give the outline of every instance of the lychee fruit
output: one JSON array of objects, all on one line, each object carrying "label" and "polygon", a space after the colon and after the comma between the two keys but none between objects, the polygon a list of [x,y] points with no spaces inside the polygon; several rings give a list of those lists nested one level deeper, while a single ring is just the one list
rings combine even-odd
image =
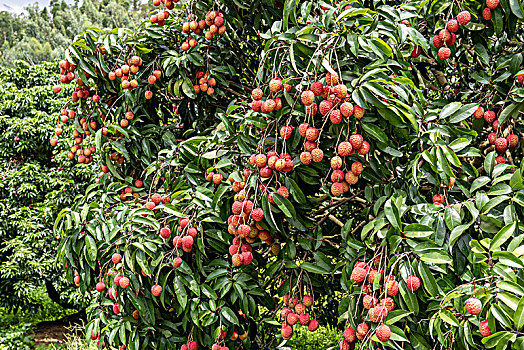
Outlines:
[{"label": "lychee fruit", "polygon": [[114,253],[112,256],[112,261],[115,265],[119,263],[122,259],[122,256],[118,253]]},{"label": "lychee fruit", "polygon": [[276,93],[282,89],[282,80],[278,78],[273,78],[269,83],[269,87],[271,91],[271,92]]},{"label": "lychee fruit", "polygon": [[337,125],[341,123],[342,121],[342,116],[340,110],[336,109],[330,113],[330,120],[333,124],[337,124]]},{"label": "lychee fruit", "polygon": [[442,38],[438,35],[435,35],[432,40],[433,44],[436,48],[441,48],[444,42]]},{"label": "lychee fruit", "polygon": [[519,141],[519,139],[517,135],[515,134],[510,134],[506,137],[508,145],[508,146],[512,148],[517,146]]},{"label": "lychee fruit", "polygon": [[354,111],[353,105],[349,102],[345,102],[340,105],[340,110],[341,114],[345,117],[350,117],[353,113],[353,109]]},{"label": "lychee fruit", "polygon": [[340,169],[342,166],[342,158],[338,156],[334,156],[330,161],[331,167],[333,169]]},{"label": "lychee fruit", "polygon": [[243,262],[243,258],[242,254],[237,253],[232,256],[232,262],[234,266],[239,267]]},{"label": "lychee fruit", "polygon": [[367,272],[366,270],[360,267],[354,267],[354,268],[351,275],[351,279],[355,281],[357,283],[359,283],[365,280]]},{"label": "lychee fruit", "polygon": [[441,47],[438,51],[438,55],[439,59],[443,60],[447,60],[450,56],[451,55],[451,51],[449,48],[445,47]]},{"label": "lychee fruit", "polygon": [[313,304],[313,297],[308,295],[304,295],[302,302],[304,306],[309,307],[311,307]]},{"label": "lychee fruit", "polygon": [[492,111],[486,111],[484,114],[484,118],[486,122],[491,123],[495,120],[496,116],[494,112]]},{"label": "lychee fruit", "polygon": [[317,320],[313,319],[309,322],[308,326],[308,330],[311,332],[313,332],[317,330],[319,326],[319,324]]},{"label": "lychee fruit", "polygon": [[417,291],[420,287],[421,282],[419,278],[416,276],[409,276],[406,282],[407,284],[408,289],[412,291],[413,292]]},{"label": "lychee fruit", "polygon": [[481,334],[483,337],[487,337],[491,335],[493,335],[492,334],[489,328],[488,321],[486,320],[479,322],[479,330]]},{"label": "lychee fruit", "polygon": [[365,112],[365,109],[357,105],[355,105],[354,108],[354,116],[356,119],[360,119],[364,116]]},{"label": "lychee fruit", "polygon": [[393,311],[395,307],[395,304],[394,299],[390,298],[391,297],[386,297],[380,301],[379,305],[386,307],[386,308],[388,311],[389,312]]},{"label": "lychee fruit", "polygon": [[182,263],[182,259],[180,257],[176,257],[173,261],[173,266],[176,268],[180,267]]},{"label": "lychee fruit", "polygon": [[301,325],[308,325],[310,321],[310,315],[307,313],[301,313],[299,317],[299,321]]},{"label": "lychee fruit", "polygon": [[500,137],[496,139],[495,143],[495,147],[498,152],[505,152],[507,149],[508,143],[507,139],[503,137]]},{"label": "lychee fruit", "polygon": [[394,296],[398,294],[399,289],[399,285],[397,281],[387,281],[385,285],[386,291],[389,296]]},{"label": "lychee fruit", "polygon": [[369,152],[370,148],[370,146],[368,142],[364,140],[360,148],[357,150],[360,155],[365,155]]},{"label": "lychee fruit", "polygon": [[345,175],[345,180],[349,185],[353,185],[357,183],[359,178],[354,174],[350,171],[348,171]]},{"label": "lychee fruit", "polygon": [[293,130],[293,126],[283,126],[280,131],[280,136],[284,139],[286,140],[290,138]]},{"label": "lychee fruit", "polygon": [[168,227],[164,227],[160,229],[160,236],[165,239],[169,238],[169,237],[171,233],[170,229]]},{"label": "lychee fruit", "polygon": [[490,144],[495,144],[495,142],[497,138],[497,133],[493,132],[492,132],[488,134],[488,140]]},{"label": "lychee fruit", "polygon": [[380,342],[386,342],[390,339],[391,333],[390,329],[387,325],[383,324],[376,328],[376,335]]},{"label": "lychee fruit", "polygon": [[484,116],[484,111],[483,107],[479,106],[475,112],[474,113],[474,118],[479,119],[483,118]]},{"label": "lychee fruit", "polygon": [[319,135],[319,130],[313,127],[309,127],[306,131],[306,136],[305,136],[308,141],[314,141],[318,139]]},{"label": "lychee fruit", "polygon": [[457,20],[460,25],[466,25],[470,22],[471,18],[471,14],[467,11],[461,11],[457,16]]},{"label": "lychee fruit", "polygon": [[316,148],[311,151],[312,160],[317,163],[322,161],[323,157],[323,151],[321,150],[322,149]]},{"label": "lychee fruit", "polygon": [[311,164],[312,160],[312,156],[310,152],[302,152],[300,156],[300,158],[301,162],[305,165],[307,165]]},{"label": "lychee fruit", "polygon": [[337,197],[341,196],[344,192],[344,187],[342,183],[340,182],[336,182],[332,184],[331,188],[331,192],[333,196]]},{"label": "lychee fruit", "polygon": [[323,89],[324,87],[321,81],[317,81],[313,83],[312,82],[310,89],[314,94],[315,96],[319,96],[322,95]]},{"label": "lychee fruit", "polygon": [[354,342],[356,339],[355,331],[353,328],[349,327],[350,328],[346,328],[343,333],[344,339],[348,342]]},{"label": "lychee fruit", "polygon": [[345,85],[341,84],[335,86],[333,91],[334,91],[335,96],[341,99],[345,98],[347,95],[347,88]]},{"label": "lychee fruit", "polygon": [[282,327],[281,332],[282,338],[285,340],[290,340],[293,334],[293,330],[291,326],[287,325],[287,326]]},{"label": "lychee fruit", "polygon": [[264,214],[263,210],[260,208],[254,208],[251,213],[251,217],[254,221],[258,222],[263,220]]},{"label": "lychee fruit", "polygon": [[466,308],[468,313],[472,315],[477,315],[481,312],[482,308],[482,304],[480,300],[474,297],[467,299],[466,303]]},{"label": "lychee fruit", "polygon": [[486,6],[491,10],[492,10],[498,7],[499,3],[499,0],[486,0]]},{"label": "lychee fruit", "polygon": [[307,91],[302,92],[301,96],[301,100],[302,102],[305,106],[309,106],[314,103],[315,98],[315,94],[311,91],[309,90],[305,90]]},{"label": "lychee fruit", "polygon": [[483,13],[482,11],[482,15],[484,19],[489,21],[490,19],[491,21],[491,10],[488,8],[484,8]]},{"label": "lychee fruit", "polygon": [[319,105],[319,110],[320,114],[324,116],[333,108],[333,104],[331,101],[327,100],[323,100]]},{"label": "lychee fruit", "polygon": [[353,174],[357,176],[361,174],[363,170],[363,166],[362,163],[358,162],[354,162],[351,166],[351,171]]},{"label": "lychee fruit", "polygon": [[453,33],[457,32],[458,30],[458,24],[459,24],[457,20],[456,19],[452,19],[448,21],[446,25],[447,30],[448,30]]},{"label": "lychee fruit", "polygon": [[356,331],[358,335],[364,336],[368,333],[370,328],[368,324],[364,322],[357,325],[357,331]]},{"label": "lychee fruit", "polygon": [[302,123],[298,128],[299,133],[302,137],[306,137],[306,132],[310,126],[308,123]]},{"label": "lychee fruit", "polygon": [[120,287],[125,289],[126,288],[129,286],[130,282],[129,278],[125,277],[122,277],[119,281],[119,285]]},{"label": "lychee fruit", "polygon": [[370,309],[376,306],[377,302],[377,298],[371,295],[367,294],[363,297],[363,302],[364,308],[369,309]]},{"label": "lychee fruit", "polygon": [[162,292],[162,287],[160,285],[154,284],[156,285],[153,285],[151,290],[153,295],[156,297],[158,297]]},{"label": "lychee fruit", "polygon": [[343,157],[346,156],[350,155],[353,150],[353,148],[350,142],[344,141],[340,143],[338,147],[338,154]]}]

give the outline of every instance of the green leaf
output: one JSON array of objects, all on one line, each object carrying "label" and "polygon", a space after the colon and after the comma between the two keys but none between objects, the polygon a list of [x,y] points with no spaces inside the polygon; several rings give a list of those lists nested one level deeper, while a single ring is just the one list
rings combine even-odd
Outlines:
[{"label": "green leaf", "polygon": [[519,17],[517,18],[523,19],[524,17],[524,11],[523,7],[522,2],[521,0],[509,0],[509,3],[511,10],[515,16]]},{"label": "green leaf", "polygon": [[277,193],[273,193],[273,199],[275,203],[278,207],[287,217],[296,218],[296,213],[294,208],[290,201],[286,198]]},{"label": "green leaf", "polygon": [[520,300],[516,310],[513,317],[513,321],[515,325],[517,331],[520,331],[524,326],[524,295]]},{"label": "green leaf", "polygon": [[524,262],[515,255],[513,253],[505,251],[494,251],[492,255],[493,258],[498,258],[501,263],[508,266],[516,268],[524,268]]},{"label": "green leaf", "polygon": [[460,327],[460,324],[457,318],[448,310],[445,309],[440,311],[439,316],[443,321],[455,327]]},{"label": "green leaf", "polygon": [[496,155],[494,151],[491,151],[486,157],[484,161],[484,168],[487,174],[491,176],[492,173],[495,165],[495,159]]},{"label": "green leaf", "polygon": [[517,222],[512,223],[505,226],[496,234],[491,242],[490,247],[490,251],[493,251],[497,249],[503,244],[512,236],[515,231],[517,227]]},{"label": "green leaf", "polygon": [[424,225],[415,223],[413,224],[409,224],[409,225],[405,227],[404,232],[406,237],[413,238],[421,238],[428,237],[432,235],[434,231],[431,227]]},{"label": "green leaf", "polygon": [[385,215],[388,220],[396,229],[400,229],[401,225],[400,217],[398,208],[396,206],[393,202],[391,198],[390,198],[385,202],[384,209]]},{"label": "green leaf", "polygon": [[412,314],[412,312],[404,310],[394,310],[390,312],[389,312],[385,320],[386,325],[390,325],[398,321],[411,314]]},{"label": "green leaf", "polygon": [[91,266],[94,262],[96,262],[97,255],[97,251],[98,251],[95,239],[90,235],[86,235],[85,237],[85,241],[86,247],[85,245],[86,253],[86,257]]},{"label": "green leaf", "polygon": [[422,284],[423,288],[432,296],[434,297],[439,294],[439,290],[437,282],[435,278],[431,272],[426,264],[422,262],[418,264],[418,271],[423,283]]},{"label": "green leaf", "polygon": [[446,118],[452,115],[456,112],[462,107],[462,103],[458,102],[452,102],[443,107],[440,113],[439,118],[442,119]]},{"label": "green leaf", "polygon": [[449,164],[445,155],[444,154],[442,147],[438,147],[436,151],[437,155],[438,163],[445,173],[450,177],[456,177],[453,172]]},{"label": "green leaf", "polygon": [[175,277],[174,286],[175,292],[177,296],[178,301],[182,307],[184,310],[187,304],[187,295],[184,284],[183,283],[180,278],[179,276]]},{"label": "green leaf", "polygon": [[302,268],[302,269],[312,273],[319,274],[328,274],[331,272],[318,265],[307,262],[305,262],[300,265],[300,268]]},{"label": "green leaf", "polygon": [[457,111],[455,112],[450,116],[449,123],[457,123],[462,121],[471,117],[476,110],[478,109],[479,105],[475,103],[470,103],[472,104],[467,104],[463,106]]},{"label": "green leaf", "polygon": [[230,323],[238,325],[239,323],[238,319],[234,312],[228,307],[223,307],[221,310],[221,316]]},{"label": "green leaf", "polygon": [[399,283],[399,288],[401,295],[409,310],[415,315],[417,315],[419,311],[419,307],[417,299],[416,294],[409,290],[404,282],[400,282],[402,283]]},{"label": "green leaf", "polygon": [[374,124],[366,123],[361,125],[363,126],[362,127],[365,133],[366,133],[373,138],[385,144],[389,144],[389,139],[382,129]]}]

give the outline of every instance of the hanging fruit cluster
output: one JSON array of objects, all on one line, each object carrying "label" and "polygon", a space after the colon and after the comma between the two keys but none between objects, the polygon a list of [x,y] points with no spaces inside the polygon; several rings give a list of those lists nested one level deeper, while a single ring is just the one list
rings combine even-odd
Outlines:
[{"label": "hanging fruit cluster", "polygon": [[280,315],[283,321],[281,328],[281,334],[284,340],[289,340],[293,334],[293,327],[296,325],[301,325],[306,327],[311,332],[318,330],[319,324],[316,319],[312,319],[307,310],[313,306],[313,297],[309,295],[304,295],[301,303],[298,298],[286,294],[283,298],[283,302],[286,306],[281,310]]},{"label": "hanging fruit cluster", "polygon": [[456,19],[450,19],[446,24],[446,28],[440,30],[438,34],[433,37],[432,41],[434,46],[439,49],[438,54],[439,59],[443,60],[447,60],[451,55],[451,51],[450,47],[454,45],[457,39],[456,33],[459,29],[459,24],[463,26],[467,25],[471,19],[471,14],[467,11],[463,11],[458,14]]}]

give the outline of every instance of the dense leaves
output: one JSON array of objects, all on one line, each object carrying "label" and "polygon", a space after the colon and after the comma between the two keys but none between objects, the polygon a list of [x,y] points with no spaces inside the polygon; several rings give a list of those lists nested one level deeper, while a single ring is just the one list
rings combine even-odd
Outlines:
[{"label": "dense leaves", "polygon": [[[301,323],[314,332],[318,321],[340,327],[340,349],[348,349],[357,337],[361,348],[449,349],[521,348],[524,307],[521,217],[523,201],[521,133],[522,7],[504,2],[491,10],[491,20],[482,19],[483,4],[464,2],[342,2],[338,4],[314,1],[194,3],[168,1],[136,30],[90,30],[79,35],[60,64],[62,82],[77,82],[68,110],[75,111],[73,131],[57,132],[59,138],[78,144],[69,154],[73,162],[102,165],[99,180],[57,217],[54,229],[63,237],[57,250],[70,278],[85,292],[98,287],[89,314],[88,334],[102,345],[163,349],[198,342],[202,347],[221,346],[269,349],[288,339]],[[435,46],[444,27],[454,33],[442,32],[451,57],[447,58]],[[461,25],[447,22],[456,16]]]}]

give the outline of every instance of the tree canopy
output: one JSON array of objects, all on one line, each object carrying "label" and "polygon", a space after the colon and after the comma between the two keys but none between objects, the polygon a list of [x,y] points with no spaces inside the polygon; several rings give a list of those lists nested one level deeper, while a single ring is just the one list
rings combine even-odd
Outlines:
[{"label": "tree canopy", "polygon": [[523,80],[523,7],[518,0],[476,2],[418,1],[185,1],[164,0],[136,29],[87,30],[77,36],[60,63],[60,83],[53,88],[58,97],[71,96],[60,115],[51,143],[66,148],[72,166],[99,165],[100,175],[73,204],[58,215],[53,230],[62,237],[57,252],[70,282],[93,295],[88,314],[87,334],[102,346],[136,349],[272,349],[291,338],[299,326],[314,332],[321,323],[340,327],[340,349],[521,349],[524,343],[524,262],[522,148]]}]

